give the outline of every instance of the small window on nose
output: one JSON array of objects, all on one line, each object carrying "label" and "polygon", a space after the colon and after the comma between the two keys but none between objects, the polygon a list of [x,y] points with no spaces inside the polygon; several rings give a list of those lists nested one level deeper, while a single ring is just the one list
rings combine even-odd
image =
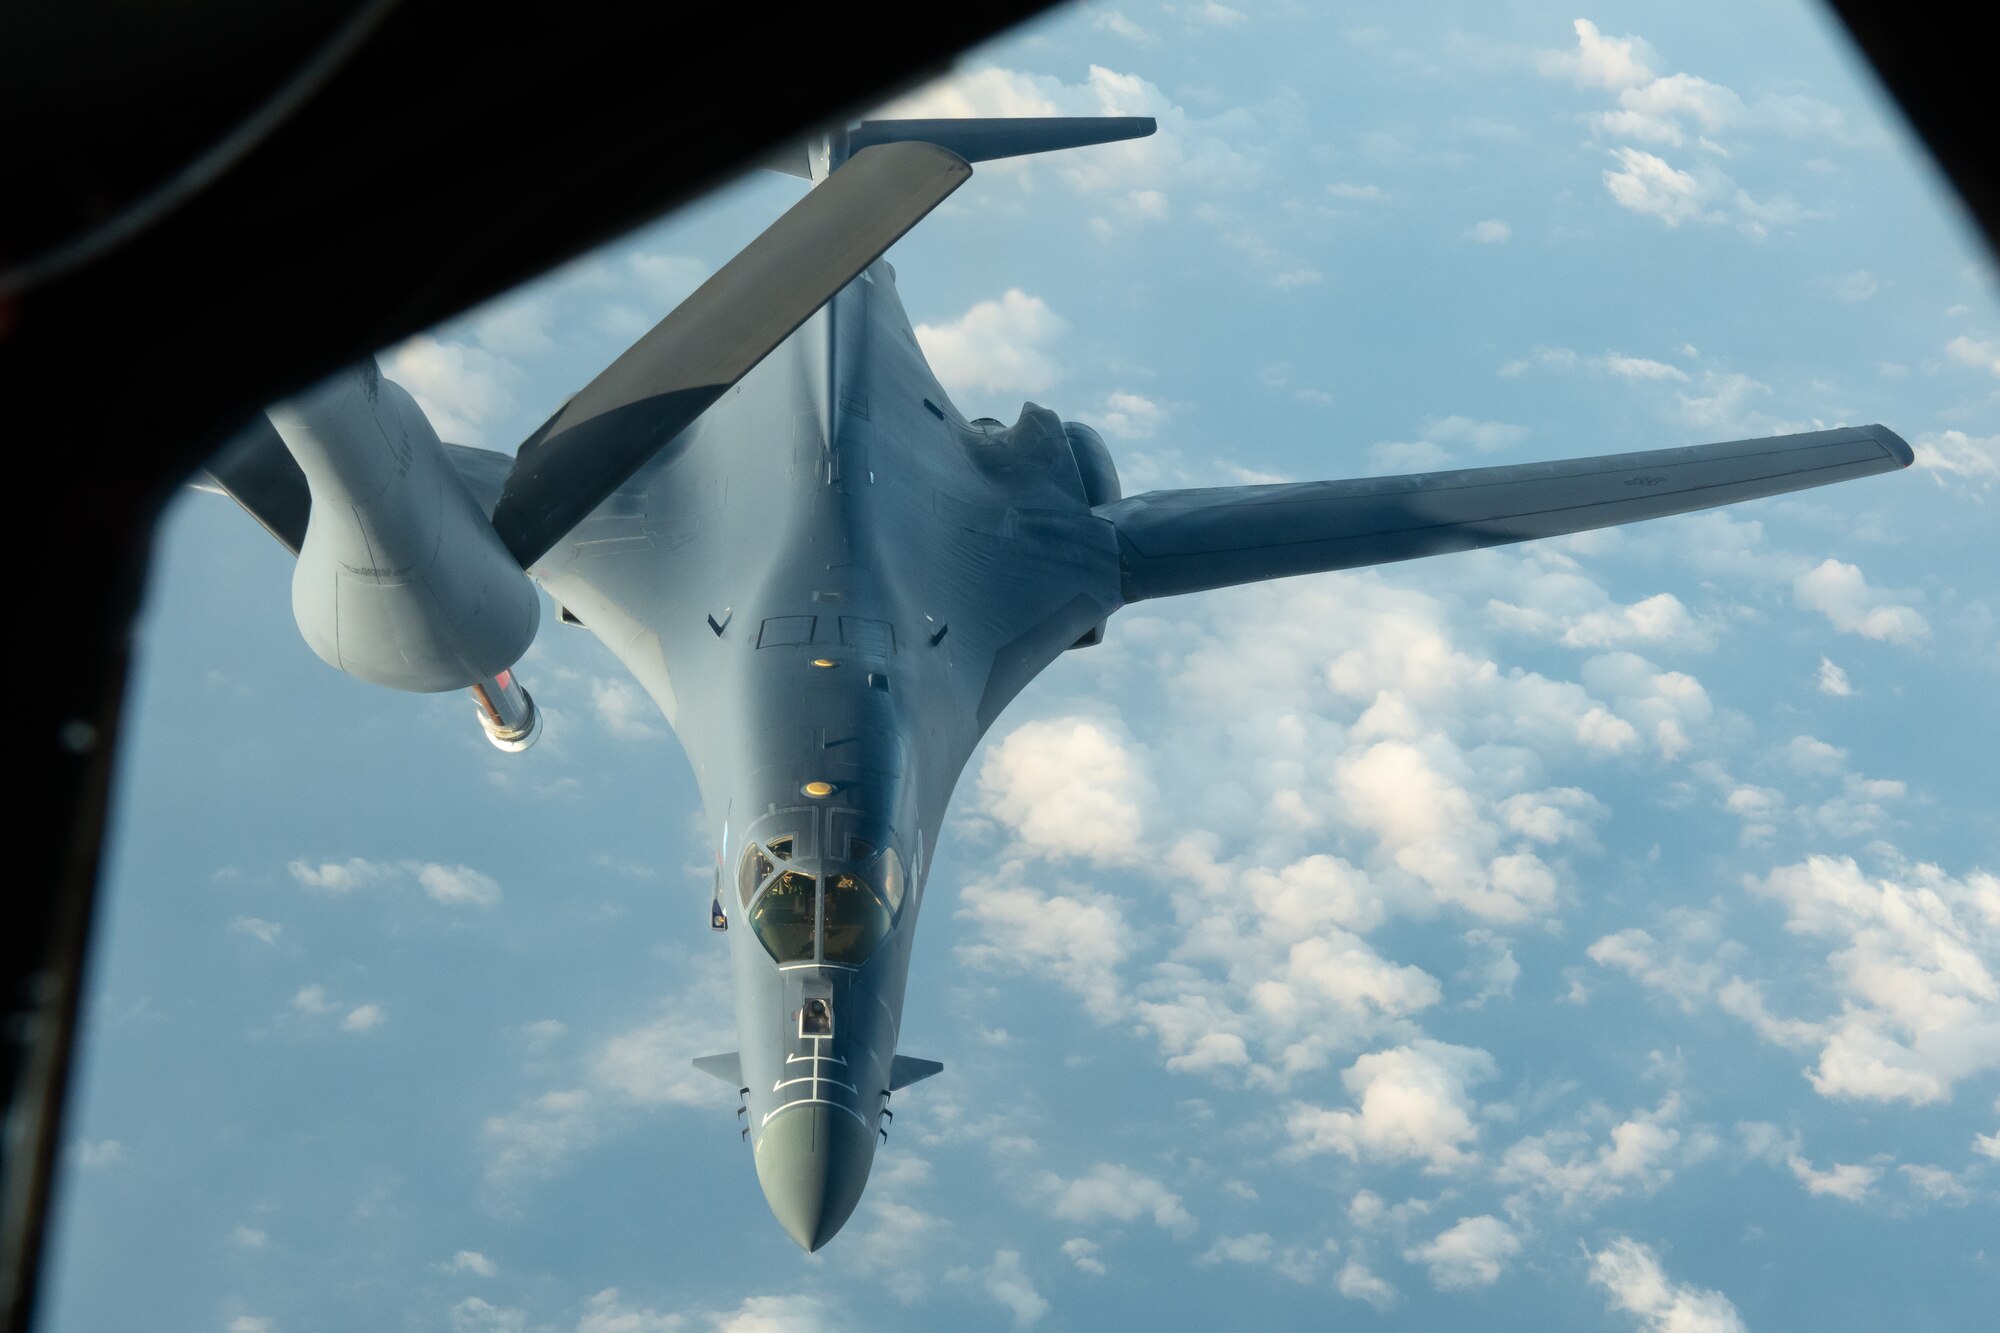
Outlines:
[{"label": "small window on nose", "polygon": [[807,999],[800,1012],[800,1036],[805,1037],[831,1037],[833,1033],[833,1022],[830,1002],[821,998]]}]

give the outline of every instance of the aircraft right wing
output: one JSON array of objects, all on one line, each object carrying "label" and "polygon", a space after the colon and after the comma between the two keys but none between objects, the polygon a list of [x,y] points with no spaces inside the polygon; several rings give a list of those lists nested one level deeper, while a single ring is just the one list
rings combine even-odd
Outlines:
[{"label": "aircraft right wing", "polygon": [[1113,523],[1121,547],[1123,597],[1130,602],[1307,573],[1353,568],[1588,530],[1723,505],[1908,467],[1914,454],[1900,437],[1880,424],[1750,440],[1577,459],[1382,478],[1150,492],[1100,506],[1094,512]]}]

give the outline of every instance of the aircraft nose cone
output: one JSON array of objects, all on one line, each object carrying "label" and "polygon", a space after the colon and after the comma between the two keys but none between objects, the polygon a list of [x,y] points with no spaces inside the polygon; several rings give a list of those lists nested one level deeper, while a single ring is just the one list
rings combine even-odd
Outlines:
[{"label": "aircraft nose cone", "polygon": [[759,1180],[772,1212],[789,1235],[809,1253],[823,1247],[843,1226],[858,1204],[872,1164],[875,1139],[857,1118],[842,1108],[815,1103],[784,1110],[768,1124],[756,1146],[755,1159]]}]

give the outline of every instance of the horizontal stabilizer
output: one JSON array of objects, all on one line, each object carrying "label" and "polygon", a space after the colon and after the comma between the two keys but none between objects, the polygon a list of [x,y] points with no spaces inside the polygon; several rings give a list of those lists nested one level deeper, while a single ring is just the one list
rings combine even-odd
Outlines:
[{"label": "horizontal stabilizer", "polygon": [[1112,522],[1120,538],[1123,598],[1128,602],[1308,573],[1360,567],[1582,531],[1753,499],[1908,467],[1914,459],[1908,444],[1882,425],[1579,459],[1382,478],[1151,492],[1098,507],[1094,512]]},{"label": "horizontal stabilizer", "polygon": [[864,121],[846,132],[846,157],[872,145],[900,142],[924,142],[943,147],[969,162],[976,162],[1115,142],[1151,136],[1157,127],[1152,117],[1033,117],[1029,118],[955,118]]},{"label": "horizontal stabilizer", "polygon": [[694,1058],[692,1064],[698,1071],[723,1081],[733,1088],[739,1089],[743,1086],[739,1052],[731,1052]]},{"label": "horizontal stabilizer", "polygon": [[889,1087],[890,1091],[897,1091],[941,1072],[944,1067],[941,1062],[919,1059],[898,1054],[893,1057]]}]

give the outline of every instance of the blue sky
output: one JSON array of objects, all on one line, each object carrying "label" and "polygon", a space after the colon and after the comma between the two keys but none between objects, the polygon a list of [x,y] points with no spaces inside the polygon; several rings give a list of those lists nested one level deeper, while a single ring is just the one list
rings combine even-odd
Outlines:
[{"label": "blue sky", "polygon": [[[862,1210],[827,1251],[804,1257],[767,1215],[724,1088],[686,1066],[733,1043],[690,773],[651,707],[587,633],[546,624],[521,673],[550,716],[533,752],[491,750],[463,700],[376,692],[321,665],[292,627],[285,555],[227,502],[191,495],[166,521],[140,645],[45,1324],[50,1329],[632,1333],[882,1327],[1520,1326],[1670,1330],[1975,1326],[2000,1298],[2000,825],[1994,802],[2000,672],[2000,311],[1991,262],[1830,19],[1800,4],[1392,9],[1240,3],[1069,8],[978,53],[904,106],[928,114],[1154,114],[1162,130],[1144,143],[989,166],[891,253],[925,348],[962,409],[1011,419],[1030,398],[1105,432],[1129,491],[1525,461],[1882,420],[1918,449],[1911,472],[1611,533],[1128,608],[1099,647],[1065,656],[1004,715],[961,783],[921,929],[903,1047],[948,1069],[906,1095]],[[799,195],[799,181],[763,174],[381,358],[450,439],[506,449]]]}]

